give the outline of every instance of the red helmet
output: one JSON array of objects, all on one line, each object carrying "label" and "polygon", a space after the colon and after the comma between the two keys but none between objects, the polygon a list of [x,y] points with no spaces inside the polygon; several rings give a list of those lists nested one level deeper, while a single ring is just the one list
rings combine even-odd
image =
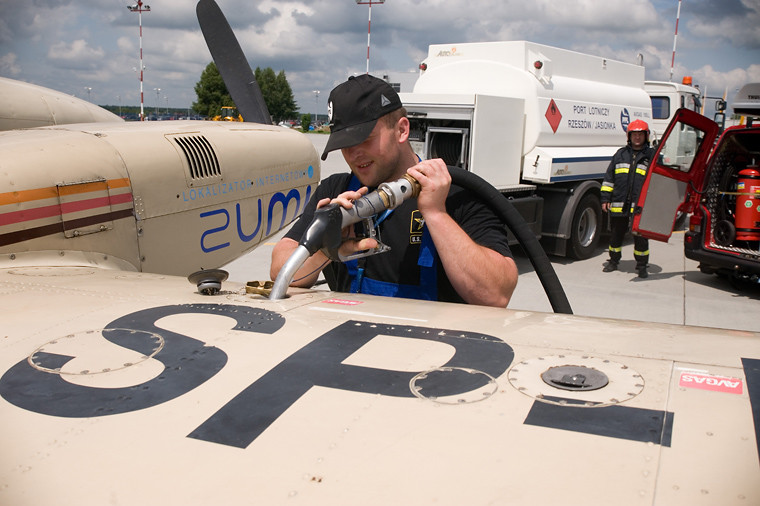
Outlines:
[{"label": "red helmet", "polygon": [[635,120],[629,124],[627,131],[628,133],[636,131],[644,131],[649,133],[649,127],[647,123],[642,120]]},{"label": "red helmet", "polygon": [[629,124],[627,131],[627,137],[630,142],[630,134],[633,132],[641,131],[645,132],[645,143],[649,143],[649,136],[650,132],[648,124],[644,120],[637,119]]}]

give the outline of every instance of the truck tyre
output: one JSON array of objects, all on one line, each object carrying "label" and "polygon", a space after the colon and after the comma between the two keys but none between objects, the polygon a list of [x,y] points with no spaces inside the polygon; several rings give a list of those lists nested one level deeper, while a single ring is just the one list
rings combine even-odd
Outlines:
[{"label": "truck tyre", "polygon": [[599,199],[595,194],[589,193],[582,198],[577,207],[574,214],[570,234],[568,253],[571,257],[580,260],[590,258],[596,249],[600,239],[602,217],[601,204]]},{"label": "truck tyre", "polygon": [[726,247],[732,245],[736,237],[736,230],[734,224],[727,220],[720,220],[715,224],[714,233],[714,240],[716,244]]}]

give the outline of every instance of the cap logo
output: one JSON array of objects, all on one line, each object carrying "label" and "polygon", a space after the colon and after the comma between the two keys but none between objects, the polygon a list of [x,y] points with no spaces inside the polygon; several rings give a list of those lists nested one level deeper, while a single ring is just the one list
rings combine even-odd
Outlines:
[{"label": "cap logo", "polygon": [[357,145],[365,141],[370,134],[380,118],[392,111],[401,109],[403,106],[397,93],[388,82],[368,74],[364,74],[357,76],[352,76],[345,82],[335,87],[330,93],[327,103],[327,111],[330,134],[320,159],[325,160],[329,152]]}]

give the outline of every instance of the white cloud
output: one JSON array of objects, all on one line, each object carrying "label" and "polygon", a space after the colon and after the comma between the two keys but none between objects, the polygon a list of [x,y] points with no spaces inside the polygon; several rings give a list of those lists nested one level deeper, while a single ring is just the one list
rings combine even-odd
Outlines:
[{"label": "white cloud", "polygon": [[749,9],[740,15],[734,15],[720,19],[697,19],[690,23],[689,27],[694,36],[715,43],[719,40],[726,40],[733,46],[760,49],[760,1],[752,5],[748,5]]},{"label": "white cloud", "polygon": [[13,53],[7,53],[0,56],[0,74],[10,76],[15,76],[21,73],[21,68],[17,62],[17,55]]},{"label": "white cloud", "polygon": [[86,40],[80,39],[67,43],[62,41],[51,46],[48,52],[48,57],[55,60],[76,61],[92,62],[92,60],[99,61],[105,54],[104,49],[91,47]]},{"label": "white cloud", "polygon": [[694,76],[702,83],[701,88],[710,96],[721,96],[725,93],[728,100],[733,100],[736,91],[745,84],[751,82],[760,82],[760,64],[753,64],[744,69],[737,68],[727,72],[720,71],[716,71],[711,65],[707,65],[695,71]]}]

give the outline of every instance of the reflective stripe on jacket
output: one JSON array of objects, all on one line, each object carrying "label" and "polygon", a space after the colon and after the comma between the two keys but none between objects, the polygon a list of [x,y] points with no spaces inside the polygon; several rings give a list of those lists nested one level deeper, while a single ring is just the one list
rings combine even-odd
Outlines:
[{"label": "reflective stripe on jacket", "polygon": [[636,153],[629,144],[618,150],[613,157],[606,172],[600,192],[601,203],[610,203],[610,212],[619,214],[627,214],[632,211],[637,201],[643,185],[654,150],[648,145]]}]

